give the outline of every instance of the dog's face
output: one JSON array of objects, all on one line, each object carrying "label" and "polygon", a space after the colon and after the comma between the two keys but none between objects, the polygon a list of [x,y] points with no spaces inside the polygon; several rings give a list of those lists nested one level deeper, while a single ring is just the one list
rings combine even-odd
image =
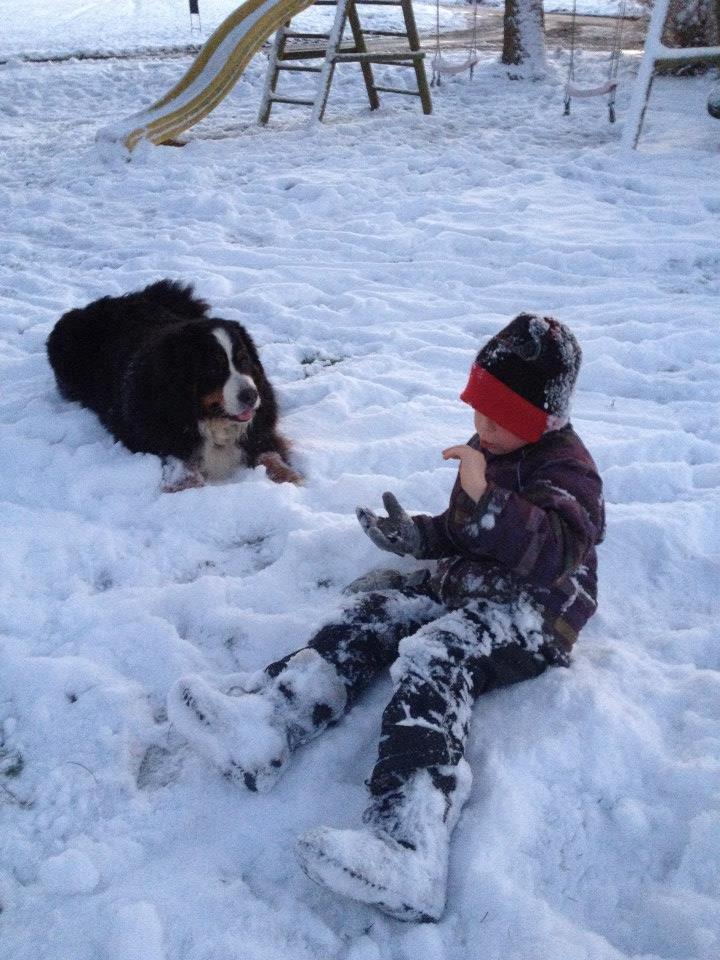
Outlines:
[{"label": "dog's face", "polygon": [[201,356],[196,356],[196,385],[202,419],[227,419],[238,423],[249,424],[260,404],[259,388],[257,381],[257,366],[238,331],[229,326],[214,326],[206,331]]},{"label": "dog's face", "polygon": [[272,394],[252,339],[240,324],[230,321],[203,319],[175,325],[163,331],[159,337],[148,341],[129,378],[126,402],[128,410],[143,411],[145,428],[151,420],[157,437],[173,436],[182,438],[175,446],[188,446],[188,453],[177,454],[182,460],[190,455],[189,447],[210,435],[225,438],[230,426],[237,441],[244,436],[268,401],[272,413]]}]

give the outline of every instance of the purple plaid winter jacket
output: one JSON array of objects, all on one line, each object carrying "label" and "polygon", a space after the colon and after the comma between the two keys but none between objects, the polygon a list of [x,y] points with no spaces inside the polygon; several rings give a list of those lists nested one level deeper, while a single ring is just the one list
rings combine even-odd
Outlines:
[{"label": "purple plaid winter jacket", "polygon": [[[543,612],[546,633],[566,653],[577,639],[578,633],[597,607],[597,560],[595,547],[603,539],[605,523],[602,484],[594,460],[569,424],[510,454],[496,456],[486,451],[488,489],[477,504],[461,488],[458,474],[447,511],[438,516],[417,515],[413,517],[423,539],[422,559],[442,559],[437,574],[445,603],[460,606],[472,599],[473,583],[478,597],[508,590],[525,592]],[[474,449],[481,449],[477,434],[468,442]]]}]

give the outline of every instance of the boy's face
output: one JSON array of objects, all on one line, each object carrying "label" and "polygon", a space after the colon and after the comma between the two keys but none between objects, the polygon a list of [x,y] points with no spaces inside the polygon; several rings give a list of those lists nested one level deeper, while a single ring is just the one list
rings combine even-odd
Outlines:
[{"label": "boy's face", "polygon": [[527,441],[512,433],[478,411],[474,411],[474,425],[480,440],[481,446],[493,454],[500,455],[511,453],[526,445]]}]

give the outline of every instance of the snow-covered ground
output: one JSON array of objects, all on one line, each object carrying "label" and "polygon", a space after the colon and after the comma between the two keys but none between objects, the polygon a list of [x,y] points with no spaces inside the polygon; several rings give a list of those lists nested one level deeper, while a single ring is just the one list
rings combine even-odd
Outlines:
[{"label": "snow-covered ground", "polygon": [[[355,67],[339,69],[325,124],[310,130],[299,113],[277,111],[266,130],[254,125],[265,64],[258,56],[227,102],[194,131],[185,149],[139,148],[130,161],[97,154],[94,131],[158,98],[185,72],[189,59],[6,64],[0,67],[0,944],[2,960],[713,960],[720,954],[720,552],[720,353],[718,349],[720,126],[704,113],[707,78],[657,81],[641,151],[628,157],[618,147],[635,59],[624,62],[616,128],[598,101],[577,103],[570,118],[560,116],[567,53],[552,51],[546,82],[510,81],[494,59],[434,91],[435,114],[426,119],[410,98],[386,99],[379,114],[368,114]],[[601,608],[580,640],[573,666],[478,702],[469,753],[476,784],[454,839],[448,914],[439,925],[405,926],[311,886],[293,861],[295,836],[314,824],[357,824],[389,682],[384,679],[344,722],[302,752],[275,791],[258,797],[223,782],[166,723],[165,694],[179,674],[256,668],[302,644],[336,604],[343,583],[386,561],[356,526],[355,504],[376,506],[389,488],[413,511],[441,511],[454,476],[439,450],[470,435],[472,417],[457,397],[478,344],[522,308],[553,313],[573,326],[586,351],[573,420],[605,475],[609,526],[600,554]],[[62,311],[100,296],[134,289],[163,276],[192,280],[219,313],[249,325],[275,383],[306,486],[273,486],[259,470],[222,485],[162,495],[159,461],[116,446],[92,414],[59,399],[44,353],[45,338]],[[122,15],[142,33],[153,4],[29,2],[4,10],[3,50],[64,49],[74,28],[89,50],[103,47]],[[602,60],[583,55],[579,68],[589,83],[602,78]]]},{"label": "snow-covered ground", "polygon": [[[163,46],[170,47],[201,42],[240,4],[239,0],[199,0],[199,21],[190,17],[188,0],[75,0],[53,3],[48,0],[0,0],[0,60],[21,56],[57,56],[72,52],[127,51]],[[471,8],[465,0],[441,0],[439,12],[441,29],[462,29],[467,23],[468,12]],[[413,6],[420,31],[434,31],[438,11],[435,0],[416,0]],[[615,16],[620,8],[620,0],[577,0],[578,13]],[[397,18],[397,11],[383,11],[366,7],[362,11],[363,22],[373,20],[375,24]],[[570,0],[545,0],[546,11],[573,9]],[[311,24],[322,19],[325,12],[319,8],[303,14],[305,22]],[[629,15],[641,12],[634,0],[627,0],[626,9]],[[485,6],[499,6],[504,0],[490,0]]]}]

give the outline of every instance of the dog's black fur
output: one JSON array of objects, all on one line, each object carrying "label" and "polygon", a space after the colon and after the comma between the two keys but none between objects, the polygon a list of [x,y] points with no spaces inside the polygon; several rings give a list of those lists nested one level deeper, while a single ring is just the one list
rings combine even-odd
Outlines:
[{"label": "dog's black fur", "polygon": [[[275,430],[278,417],[277,403],[251,336],[240,323],[209,316],[209,304],[193,295],[193,287],[163,279],[141,290],[118,297],[106,297],[63,314],[48,338],[47,351],[61,394],[93,410],[107,429],[133,452],[143,452],[183,461],[194,474],[219,480],[243,462],[252,467],[263,462],[273,480],[300,480],[286,464],[288,442]],[[219,462],[210,467],[212,449],[224,451]],[[232,365],[227,357],[231,348]]]}]

